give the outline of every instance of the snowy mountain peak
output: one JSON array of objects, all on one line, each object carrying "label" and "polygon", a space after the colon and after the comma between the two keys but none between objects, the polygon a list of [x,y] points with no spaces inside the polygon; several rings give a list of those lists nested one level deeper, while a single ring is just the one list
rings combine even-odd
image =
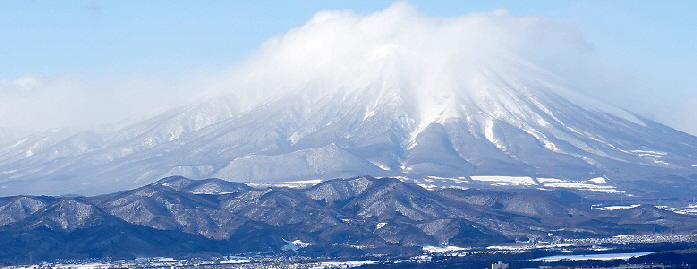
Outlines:
[{"label": "snowy mountain peak", "polygon": [[[215,177],[230,181],[266,183],[326,179],[367,175],[412,178],[440,177],[472,182],[471,176],[504,176],[523,177],[534,183],[537,177],[582,182],[605,175],[612,183],[641,192],[641,182],[659,181],[680,190],[696,172],[697,138],[644,119],[579,94],[562,79],[538,66],[526,51],[530,44],[520,42],[540,37],[540,18],[511,16],[502,10],[446,19],[429,17],[404,4],[396,4],[383,11],[360,16],[348,11],[319,13],[306,24],[269,40],[231,75],[230,93],[224,98],[177,108],[106,134],[90,134],[67,130],[36,134],[0,147],[0,194],[21,194],[101,193],[130,188],[176,174],[196,179]],[[231,191],[212,182],[198,191]]]}]

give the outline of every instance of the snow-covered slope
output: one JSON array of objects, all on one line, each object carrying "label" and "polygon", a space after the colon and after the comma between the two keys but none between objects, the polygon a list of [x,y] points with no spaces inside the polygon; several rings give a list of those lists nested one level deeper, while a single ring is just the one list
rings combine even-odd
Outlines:
[{"label": "snow-covered slope", "polygon": [[[128,188],[174,174],[200,178],[213,176],[232,181],[249,182],[273,182],[355,176],[366,174],[416,177],[429,176],[451,177],[481,175],[525,176],[585,180],[605,175],[618,181],[635,178],[639,173],[688,174],[694,170],[697,138],[650,121],[577,105],[555,92],[548,83],[531,76],[510,81],[484,72],[474,79],[488,82],[454,91],[438,107],[424,107],[419,98],[408,99],[419,90],[385,78],[356,91],[329,92],[322,96],[291,95],[276,99],[245,112],[233,112],[226,101],[208,102],[189,108],[175,110],[106,135],[60,130],[39,133],[9,144],[0,150],[0,194],[39,193],[97,193]],[[440,110],[434,117],[422,117],[424,110]]]}]

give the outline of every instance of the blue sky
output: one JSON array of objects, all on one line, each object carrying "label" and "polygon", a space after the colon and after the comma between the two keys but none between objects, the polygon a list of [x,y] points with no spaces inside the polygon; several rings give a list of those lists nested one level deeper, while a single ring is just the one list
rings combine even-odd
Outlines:
[{"label": "blue sky", "polygon": [[[197,91],[193,83],[187,83],[182,79],[227,69],[241,62],[265,40],[302,25],[318,11],[326,9],[351,9],[360,14],[381,10],[391,5],[392,1],[74,1],[0,1],[0,83],[0,97],[26,106],[37,105],[36,110],[56,108],[60,104],[43,104],[49,100],[75,101],[77,107],[92,100],[122,95],[121,102],[134,104],[125,107],[133,111],[153,100],[161,100],[170,88],[176,88],[177,96],[186,96],[186,91]],[[697,4],[693,1],[408,1],[425,14],[436,17],[452,17],[474,12],[504,8],[514,15],[538,15],[578,30],[592,47],[593,68],[587,74],[599,78],[580,87],[588,94],[683,130],[697,133],[697,115],[691,109],[697,102]],[[0,108],[0,126],[31,129],[30,124],[17,123],[32,121],[32,117],[41,117],[42,113],[23,113]],[[36,121],[40,128],[80,121],[71,119],[83,113],[77,111],[43,123]],[[28,93],[17,90],[18,81],[34,81],[41,80]],[[81,122],[106,121],[96,116],[86,118]],[[571,75],[570,80],[583,84],[581,75]],[[52,95],[40,96],[47,87],[54,91]],[[566,70],[577,73],[585,68]],[[70,91],[73,87],[84,88],[79,91]],[[15,121],[5,120],[11,117],[19,118]]]}]

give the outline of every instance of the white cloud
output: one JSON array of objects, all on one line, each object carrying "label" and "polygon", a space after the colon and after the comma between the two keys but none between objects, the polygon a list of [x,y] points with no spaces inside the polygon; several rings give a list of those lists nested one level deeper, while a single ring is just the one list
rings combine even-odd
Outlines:
[{"label": "white cloud", "polygon": [[[606,101],[612,101],[613,96],[605,94],[604,90],[615,85],[605,83],[618,77],[599,65],[600,57],[579,31],[572,27],[538,16],[515,16],[504,10],[475,13],[449,18],[431,17],[420,12],[408,4],[399,2],[384,10],[365,15],[348,10],[319,12],[305,24],[266,41],[245,61],[232,70],[201,72],[191,71],[188,76],[172,79],[153,76],[92,78],[76,75],[49,77],[30,75],[0,81],[0,127],[6,127],[35,130],[68,126],[82,128],[134,118],[153,113],[182,102],[220,94],[230,95],[249,107],[270,98],[311,87],[320,92],[359,87],[377,75],[389,75],[391,71],[423,90],[418,94],[431,96],[441,94],[438,90],[460,84],[470,69],[498,65],[506,61],[532,63],[561,76],[574,88],[597,97],[607,95]],[[691,122],[673,123],[665,121],[681,128],[695,128]]]},{"label": "white cloud", "polygon": [[98,79],[94,79],[72,75],[65,75],[54,77],[43,77],[32,75],[26,75],[12,80],[0,80],[0,126],[21,133],[64,127],[83,129],[89,129],[140,117],[158,112],[170,107],[193,95],[191,91],[185,90],[181,87],[184,83],[167,81],[154,77],[102,77]]},{"label": "white cloud", "polygon": [[477,13],[451,18],[431,17],[421,13],[409,4],[398,2],[385,10],[366,15],[360,15],[348,10],[319,12],[304,25],[290,30],[286,34],[274,37],[265,42],[233,76],[232,88],[249,104],[316,85],[319,91],[330,91],[339,88],[359,88],[361,83],[371,79],[365,76],[388,75],[390,67],[402,80],[410,80],[424,88],[433,88],[428,94],[434,94],[436,88],[452,86],[458,76],[466,76],[469,70],[488,68],[503,62],[530,63],[557,68],[573,65],[586,54],[592,52],[592,46],[573,28],[536,16],[513,16],[505,10]]}]

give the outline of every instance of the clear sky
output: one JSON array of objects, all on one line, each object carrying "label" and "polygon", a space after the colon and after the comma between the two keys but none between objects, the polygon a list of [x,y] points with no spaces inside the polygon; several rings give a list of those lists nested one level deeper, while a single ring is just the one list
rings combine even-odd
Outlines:
[{"label": "clear sky", "polygon": [[[112,119],[150,112],[142,107],[158,102],[163,106],[171,104],[189,92],[202,90],[187,78],[213,77],[217,70],[226,70],[242,61],[266,39],[302,25],[318,11],[328,9],[351,9],[360,14],[381,10],[391,5],[392,1],[56,1],[0,1],[0,127],[24,129],[49,128],[73,124],[78,128],[89,122],[108,123],[97,111],[101,111]],[[592,47],[593,68],[587,74],[599,78],[584,84],[584,76],[578,74],[580,69],[559,70],[576,72],[568,77],[588,94],[679,129],[697,134],[697,9],[697,1],[407,1],[429,16],[440,17],[460,16],[472,12],[506,9],[513,15],[537,15],[575,28]],[[117,112],[124,109],[132,114]]]}]

